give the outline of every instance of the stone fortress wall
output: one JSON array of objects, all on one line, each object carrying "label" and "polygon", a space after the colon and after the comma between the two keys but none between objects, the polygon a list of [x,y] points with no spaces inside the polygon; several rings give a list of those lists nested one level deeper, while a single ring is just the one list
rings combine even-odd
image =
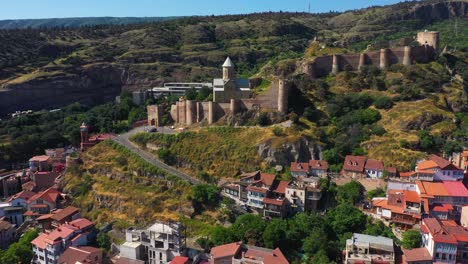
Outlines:
[{"label": "stone fortress wall", "polygon": [[372,65],[384,69],[394,64],[401,64],[408,66],[414,63],[426,63],[432,61],[439,47],[439,32],[419,32],[417,36],[417,41],[422,45],[413,47],[408,46],[389,49],[382,49],[378,51],[372,51],[359,54],[348,54],[324,56],[318,57],[313,61],[303,65],[302,72],[307,74],[313,78],[318,78],[323,77],[329,74],[336,74],[341,71],[355,70],[359,70],[364,66]]},{"label": "stone fortress wall", "polygon": [[[318,78],[326,76],[330,74],[336,74],[341,71],[354,70],[358,70],[367,65],[372,65],[384,69],[394,64],[400,64],[408,66],[414,63],[426,63],[432,61],[439,46],[439,32],[419,32],[416,40],[422,45],[420,46],[411,47],[407,46],[389,49],[384,49],[358,54],[348,54],[317,57],[314,61],[306,64],[302,67],[302,72],[307,74],[313,78]],[[271,88],[264,94],[259,95],[255,98],[232,98],[226,102],[200,102],[181,99],[171,106],[170,114],[176,125],[192,125],[198,123],[205,122],[210,125],[216,122],[226,115],[230,115],[251,110],[271,110],[286,114],[288,111],[289,90],[291,85],[287,80],[279,79],[273,83]],[[148,124],[159,126],[159,120],[162,114],[161,106],[148,106]]]}]

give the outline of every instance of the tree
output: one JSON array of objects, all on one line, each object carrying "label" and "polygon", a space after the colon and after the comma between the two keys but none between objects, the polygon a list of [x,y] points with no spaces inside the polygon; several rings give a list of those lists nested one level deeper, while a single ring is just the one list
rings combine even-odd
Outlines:
[{"label": "tree", "polygon": [[135,123],[135,122],[143,119],[146,117],[146,113],[142,108],[138,107],[139,108],[135,108],[131,109],[131,110],[128,115],[128,123],[131,125]]},{"label": "tree", "polygon": [[341,202],[355,204],[363,199],[365,189],[363,185],[357,181],[352,181],[344,185],[338,187],[337,196],[337,200]]},{"label": "tree", "polygon": [[107,253],[110,249],[111,245],[111,240],[108,234],[109,233],[104,232],[100,232],[96,239],[97,245],[100,248],[106,251]]},{"label": "tree", "polygon": [[393,103],[391,99],[388,97],[384,96],[377,98],[374,102],[374,106],[378,109],[389,109],[393,107]]},{"label": "tree", "polygon": [[351,230],[358,233],[363,231],[365,227],[366,223],[366,216],[359,210],[352,205],[348,203],[343,203],[339,205],[327,215],[327,220],[330,226],[335,233],[339,236],[343,236],[347,232]]},{"label": "tree", "polygon": [[411,249],[419,247],[422,241],[420,232],[416,230],[412,229],[403,233],[402,246],[406,249]]},{"label": "tree", "polygon": [[172,154],[170,150],[166,148],[160,148],[157,152],[159,158],[165,163],[169,165],[174,165],[176,162],[176,157]]},{"label": "tree", "polygon": [[[267,248],[275,249],[273,248],[279,247],[282,242],[285,243],[286,241],[286,231],[288,228],[286,221],[281,219],[273,219],[267,226],[262,236],[264,244]],[[284,245],[287,246],[287,244]]]},{"label": "tree", "polygon": [[312,264],[329,264],[333,263],[328,256],[326,251],[325,250],[321,250],[317,252],[318,253],[314,255],[313,258]]},{"label": "tree", "polygon": [[195,88],[191,87],[193,88],[191,88],[187,90],[186,89],[185,96],[186,100],[196,100],[197,98],[198,93]]},{"label": "tree", "polygon": [[0,263],[4,264],[17,263],[30,263],[33,256],[32,246],[31,245],[31,241],[35,239],[38,235],[38,232],[35,230],[29,230],[20,238],[18,242],[11,244],[9,248],[1,253],[0,258]]},{"label": "tree", "polygon": [[267,126],[271,124],[271,122],[270,118],[269,118],[267,113],[261,113],[257,118],[256,123],[261,126]]},{"label": "tree", "polygon": [[192,196],[194,201],[198,203],[203,205],[214,206],[218,204],[220,200],[219,199],[219,189],[214,185],[204,184],[200,184],[192,187]]},{"label": "tree", "polygon": [[304,252],[308,254],[313,255],[322,249],[326,249],[326,248],[328,244],[328,235],[323,228],[317,227],[315,227],[312,231],[308,237],[303,240],[303,244],[302,248]]},{"label": "tree", "polygon": [[212,245],[221,245],[231,243],[236,241],[236,236],[234,235],[234,231],[230,228],[226,228],[222,226],[216,226],[211,230],[210,235],[210,241]]},{"label": "tree", "polygon": [[260,216],[256,215],[249,214],[245,214],[238,217],[232,226],[233,230],[235,230],[235,235],[237,240],[241,240],[250,244],[260,245],[262,240],[262,235],[266,227],[266,223]]}]

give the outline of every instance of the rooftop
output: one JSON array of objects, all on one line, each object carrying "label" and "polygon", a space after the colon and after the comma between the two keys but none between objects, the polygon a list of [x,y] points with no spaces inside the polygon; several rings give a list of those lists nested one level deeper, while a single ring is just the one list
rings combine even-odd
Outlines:
[{"label": "rooftop", "polygon": [[54,214],[53,214],[51,218],[56,221],[60,222],[67,218],[68,217],[70,217],[80,212],[80,209],[72,206],[69,206],[65,208]]},{"label": "rooftop", "polygon": [[221,66],[224,67],[234,67],[234,64],[230,58],[231,57],[227,57],[223,65]]},{"label": "rooftop", "polygon": [[426,248],[417,248],[409,250],[407,249],[403,249],[403,253],[405,258],[407,262],[430,261],[432,261],[432,256],[431,256]]},{"label": "rooftop", "polygon": [[311,160],[309,161],[309,165],[312,169],[316,169],[327,170],[328,168],[328,162],[323,160]]},{"label": "rooftop", "polygon": [[344,164],[343,166],[343,170],[348,171],[363,172],[364,170],[365,163],[367,158],[364,156],[355,156],[347,155],[345,158]]},{"label": "rooftop", "polygon": [[218,246],[211,249],[211,254],[213,258],[220,258],[225,257],[232,256],[236,255],[239,251],[242,245],[242,242],[235,242],[233,243],[227,244]]},{"label": "rooftop", "polygon": [[91,254],[100,252],[102,255],[102,250],[92,247],[70,247],[60,256],[58,264],[59,263],[63,264],[82,263],[97,264],[99,263],[89,258]]},{"label": "rooftop", "polygon": [[33,162],[44,162],[49,160],[50,158],[51,157],[46,155],[43,155],[39,156],[35,156],[33,157],[28,161]]},{"label": "rooftop", "polygon": [[308,163],[292,162],[290,166],[291,172],[308,172],[309,170],[309,165]]},{"label": "rooftop", "polygon": [[384,170],[384,163],[381,161],[373,159],[368,159],[365,164],[365,169],[376,170]]},{"label": "rooftop", "polygon": [[347,242],[356,243],[366,243],[370,244],[371,248],[373,246],[378,246],[376,247],[382,246],[386,248],[387,249],[393,249],[394,244],[392,239],[380,236],[374,236],[356,233],[354,233],[351,239],[348,239]]}]

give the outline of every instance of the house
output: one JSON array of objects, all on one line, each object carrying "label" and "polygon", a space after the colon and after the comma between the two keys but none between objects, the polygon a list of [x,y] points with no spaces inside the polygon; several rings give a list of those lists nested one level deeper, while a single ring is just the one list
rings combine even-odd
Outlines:
[{"label": "house", "polygon": [[374,198],[372,201],[372,207],[375,211],[376,215],[380,218],[388,221],[403,228],[403,229],[412,228],[414,225],[419,223],[421,219],[421,211],[422,207],[420,198],[417,192],[413,191],[403,190],[391,190],[387,192],[387,198]]},{"label": "house", "polygon": [[460,181],[464,179],[464,170],[456,166],[449,161],[443,158],[433,154],[434,155],[430,155],[429,160],[424,161],[417,164],[415,171],[418,172],[433,173],[434,181]]},{"label": "house", "polygon": [[368,176],[367,175],[364,169],[367,158],[364,156],[356,156],[346,155],[345,159],[341,173],[343,176],[350,177],[354,179],[364,178]]},{"label": "house", "polygon": [[411,182],[413,183],[418,180],[423,181],[433,181],[434,177],[434,173],[432,171],[428,170],[419,170],[417,171],[405,172],[401,172],[397,175],[388,177],[392,180],[407,182]]},{"label": "house", "polygon": [[37,194],[37,193],[29,191],[22,191],[12,196],[8,199],[8,202],[13,206],[27,207],[27,204],[29,200]]},{"label": "house", "polygon": [[318,204],[322,196],[322,191],[320,187],[320,178],[301,178],[296,181],[290,182],[286,188],[286,197],[289,202],[291,210],[294,213],[307,211],[308,212],[314,212],[317,210]]},{"label": "house", "polygon": [[42,191],[55,186],[55,181],[59,175],[59,173],[54,171],[38,171],[34,173],[33,173],[31,178],[32,182],[34,182],[36,192],[37,191]]},{"label": "house", "polygon": [[263,209],[264,206],[263,199],[267,197],[267,194],[272,186],[275,180],[276,176],[272,174],[261,173],[255,176],[253,179],[249,179],[250,185],[246,188],[247,192],[247,205],[259,209]]},{"label": "house", "polygon": [[279,181],[275,180],[271,189],[271,191],[267,193],[267,197],[263,199],[264,206],[263,210],[264,216],[269,217],[286,217],[288,210],[288,201],[285,196],[287,186],[291,182],[287,181]]},{"label": "house", "polygon": [[328,169],[328,162],[323,160],[310,160],[309,163],[309,172],[311,176],[318,177],[326,177]]},{"label": "house", "polygon": [[457,153],[453,153],[450,159],[451,159],[452,164],[456,165],[455,166],[460,168],[464,170],[465,174],[466,173],[468,172],[468,150],[464,150],[461,152]]},{"label": "house", "polygon": [[384,167],[384,163],[381,161],[373,159],[368,159],[365,163],[365,164],[364,168],[368,178],[382,178],[384,175],[385,168]]},{"label": "house", "polygon": [[190,258],[181,256],[177,256],[170,262],[168,263],[171,264],[187,264],[189,263],[189,259]]},{"label": "house", "polygon": [[94,247],[84,246],[79,247],[68,247],[60,257],[57,263],[60,264],[79,264],[83,263],[90,264],[102,264],[103,254],[102,250]]},{"label": "house", "polygon": [[370,263],[393,264],[395,263],[395,251],[394,244],[392,239],[380,236],[373,236],[355,233],[350,239],[346,240],[345,259],[344,263],[347,264]]},{"label": "house", "polygon": [[4,216],[4,218],[10,222],[18,227],[20,226],[24,223],[25,219],[24,215],[25,211],[25,208],[20,206],[11,206],[3,208]]},{"label": "house", "polygon": [[52,226],[57,227],[68,222],[70,222],[79,218],[81,218],[80,209],[72,206],[69,206],[63,209],[59,209],[50,216],[52,220]]},{"label": "house", "polygon": [[36,156],[32,157],[29,161],[29,169],[31,172],[44,171],[50,171],[52,167],[52,160],[50,156],[44,155],[40,155],[42,156]]},{"label": "house", "polygon": [[293,162],[292,161],[290,167],[291,175],[294,177],[307,177],[309,174],[309,163]]},{"label": "house", "polygon": [[279,248],[274,249],[274,250],[258,247],[243,244],[242,242],[236,242],[215,247],[211,248],[209,264],[248,264],[252,263],[265,264],[289,264],[289,263]]},{"label": "house", "polygon": [[38,237],[32,241],[34,255],[33,259],[34,263],[45,264],[53,263],[54,264],[58,262],[59,258],[68,247],[72,246],[76,247],[81,246],[85,246],[95,238],[95,228],[93,223],[88,220],[83,218],[80,218],[65,224],[61,225],[50,233],[40,233]]},{"label": "house", "polygon": [[1,220],[0,221],[0,249],[4,249],[8,248],[10,244],[13,240],[15,236],[15,225],[14,225],[7,221]]},{"label": "house", "polygon": [[420,181],[416,181],[416,190],[420,196],[423,204],[426,208],[425,213],[433,216],[434,217],[439,217],[438,211],[433,209],[441,209],[440,205],[445,210],[452,208],[449,205],[453,206],[456,212],[461,212],[461,206],[468,204],[468,190],[461,181],[430,182]]},{"label": "house", "polygon": [[415,248],[413,249],[402,249],[403,253],[403,263],[412,264],[433,264],[432,257],[426,248]]},{"label": "house", "polygon": [[35,218],[40,215],[47,214],[52,210],[57,208],[59,202],[62,198],[61,194],[56,188],[50,188],[46,190],[38,193],[29,199],[28,204],[28,210],[24,215]]},{"label": "house", "polygon": [[431,256],[434,263],[468,263],[468,230],[460,226],[454,220],[442,220],[434,218],[427,218],[422,221],[421,229],[422,235],[422,243]]},{"label": "house", "polygon": [[132,227],[126,230],[126,239],[124,244],[120,245],[120,256],[127,259],[144,261],[146,263],[166,263],[171,261],[178,256],[184,256],[186,251],[184,232],[184,228],[181,223],[175,222],[160,222],[158,221],[146,230],[139,230]]}]

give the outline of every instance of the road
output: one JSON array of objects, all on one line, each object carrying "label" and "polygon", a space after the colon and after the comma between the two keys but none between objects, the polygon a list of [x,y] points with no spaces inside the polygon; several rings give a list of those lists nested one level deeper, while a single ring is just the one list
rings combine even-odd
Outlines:
[{"label": "road", "polygon": [[[201,181],[182,172],[181,172],[175,168],[168,165],[157,159],[150,153],[137,147],[132,143],[130,142],[129,137],[134,134],[141,132],[145,132],[149,127],[139,127],[134,129],[133,129],[126,133],[118,136],[113,139],[116,142],[124,146],[142,158],[146,161],[167,172],[168,173],[180,178],[191,183],[191,184],[196,185],[201,183]],[[173,134],[177,133],[173,130],[168,128],[161,127],[157,127],[158,132],[156,133]]]}]

